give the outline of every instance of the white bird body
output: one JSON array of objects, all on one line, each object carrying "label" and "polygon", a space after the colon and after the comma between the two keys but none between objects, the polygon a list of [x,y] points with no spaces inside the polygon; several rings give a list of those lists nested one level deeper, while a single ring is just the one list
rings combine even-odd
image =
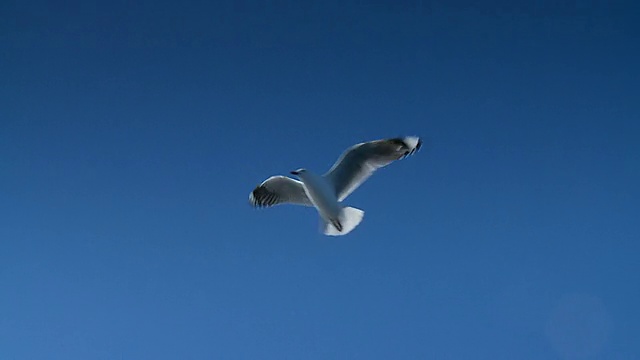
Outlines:
[{"label": "white bird body", "polygon": [[304,190],[306,195],[317,210],[321,219],[320,230],[327,235],[345,235],[355,228],[361,221],[364,215],[362,210],[351,207],[343,207],[336,196],[335,189],[335,185],[327,178],[303,169],[291,172],[302,180]]},{"label": "white bird body", "polygon": [[297,175],[303,183],[305,192],[312,203],[319,213],[322,218],[328,221],[337,218],[342,208],[335,194],[332,184],[325,178],[309,171],[300,171]]},{"label": "white bird body", "polygon": [[320,175],[301,169],[290,172],[299,177],[301,181],[283,176],[272,176],[256,187],[249,196],[250,203],[255,207],[268,207],[285,203],[289,203],[306,206],[314,206],[317,210],[322,221],[321,230],[324,234],[334,236],[345,235],[354,229],[363,219],[364,211],[356,208],[343,206],[342,201],[365,181],[378,169],[414,153],[421,147],[421,140],[417,137],[409,136],[407,137],[376,140],[354,145],[344,152],[326,174]]}]

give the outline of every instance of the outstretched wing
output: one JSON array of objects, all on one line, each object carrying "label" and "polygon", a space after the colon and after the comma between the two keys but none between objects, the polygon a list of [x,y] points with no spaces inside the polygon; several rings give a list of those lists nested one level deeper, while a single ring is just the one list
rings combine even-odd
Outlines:
[{"label": "outstretched wing", "polygon": [[333,185],[335,189],[335,193],[339,201],[342,201],[367,179],[378,169],[387,165],[394,161],[401,159],[414,153],[421,147],[422,142],[419,137],[409,137],[377,140],[358,144],[351,147],[344,152],[328,172],[324,175]]},{"label": "outstretched wing", "polygon": [[272,176],[256,187],[249,196],[249,201],[252,206],[257,207],[269,207],[280,204],[287,203],[309,206],[313,206],[306,194],[302,182],[296,180],[285,176]]}]

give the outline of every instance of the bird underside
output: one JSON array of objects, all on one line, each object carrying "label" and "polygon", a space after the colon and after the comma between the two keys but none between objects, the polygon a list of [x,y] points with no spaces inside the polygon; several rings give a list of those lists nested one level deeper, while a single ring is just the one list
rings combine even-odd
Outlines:
[{"label": "bird underside", "polygon": [[333,236],[339,236],[346,235],[358,226],[363,219],[364,215],[364,211],[353,207],[343,207],[337,218],[330,219],[326,220],[321,217],[320,224],[321,228],[320,231],[326,235]]},{"label": "bird underside", "polygon": [[331,219],[330,221],[331,223],[338,232],[342,232],[343,228],[343,227],[339,220],[335,219]]}]

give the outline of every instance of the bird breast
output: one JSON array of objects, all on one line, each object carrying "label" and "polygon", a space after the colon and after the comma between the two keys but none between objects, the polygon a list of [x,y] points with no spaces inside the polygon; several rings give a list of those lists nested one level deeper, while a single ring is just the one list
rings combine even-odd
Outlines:
[{"label": "bird breast", "polygon": [[307,172],[301,177],[302,183],[303,181],[305,191],[308,197],[321,214],[329,218],[336,217],[340,212],[341,207],[336,197],[334,188],[325,178],[311,173]]}]

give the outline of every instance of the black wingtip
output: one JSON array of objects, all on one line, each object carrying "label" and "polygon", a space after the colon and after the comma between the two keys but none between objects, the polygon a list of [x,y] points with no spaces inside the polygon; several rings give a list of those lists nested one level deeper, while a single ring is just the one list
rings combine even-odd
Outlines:
[{"label": "black wingtip", "polygon": [[[416,136],[406,136],[408,137],[390,139],[395,143],[397,143],[405,148],[404,155],[403,153],[402,158],[404,158],[414,154],[415,153],[421,148],[422,144],[422,140],[420,137]],[[408,143],[406,139],[411,138],[417,139],[417,143],[413,144],[414,143]]]},{"label": "black wingtip", "polygon": [[252,192],[250,197],[250,201],[253,206],[257,208],[269,207],[275,205],[278,201],[277,195],[271,192],[265,187],[259,184]]},{"label": "black wingtip", "polygon": [[250,194],[249,199],[249,203],[252,207],[257,208],[259,208],[264,207],[259,199],[260,189],[261,189],[261,185],[257,185]]}]

